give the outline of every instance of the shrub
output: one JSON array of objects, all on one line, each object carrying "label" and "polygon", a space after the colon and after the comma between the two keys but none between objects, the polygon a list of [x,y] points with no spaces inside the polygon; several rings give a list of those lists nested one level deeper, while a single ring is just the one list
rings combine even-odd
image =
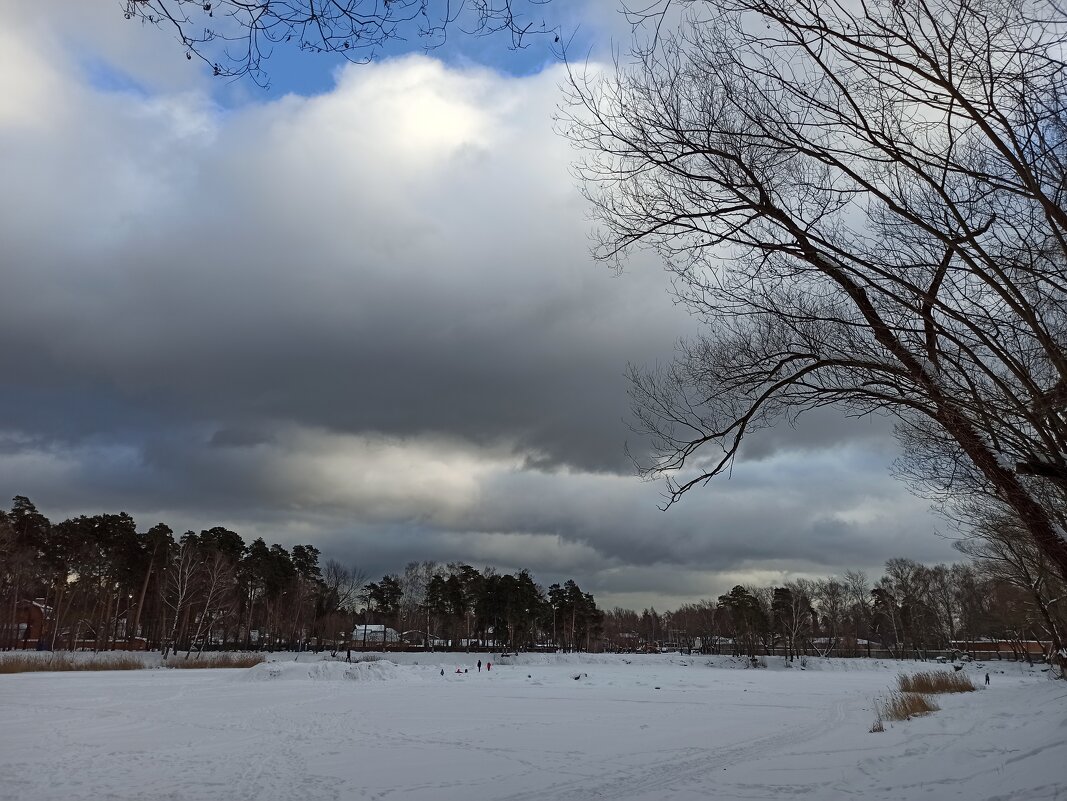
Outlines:
[{"label": "shrub", "polygon": [[95,655],[81,660],[68,653],[54,653],[46,657],[26,654],[10,654],[0,658],[0,674],[10,674],[28,672],[59,672],[82,671],[132,670],[144,669],[146,665],[142,659],[126,655]]},{"label": "shrub", "polygon": [[180,669],[244,668],[248,668],[266,661],[261,654],[236,653],[220,652],[218,653],[202,654],[197,657],[180,657],[166,663],[166,667]]},{"label": "shrub", "polygon": [[908,720],[912,717],[927,714],[941,709],[924,695],[912,692],[900,692],[891,694],[889,698],[883,705],[880,718],[898,721]]},{"label": "shrub", "polygon": [[909,676],[904,674],[898,675],[898,685],[900,692],[930,694],[971,692],[977,689],[968,675],[962,672],[932,671],[919,673]]}]

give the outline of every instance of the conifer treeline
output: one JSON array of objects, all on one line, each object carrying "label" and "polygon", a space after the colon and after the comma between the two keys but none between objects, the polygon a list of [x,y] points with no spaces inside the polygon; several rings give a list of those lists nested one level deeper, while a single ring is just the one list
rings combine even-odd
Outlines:
[{"label": "conifer treeline", "polygon": [[1010,654],[1031,655],[1034,642],[1043,642],[1048,656],[1063,652],[1067,625],[1067,588],[1037,550],[1017,547],[1016,539],[991,531],[962,549],[974,562],[929,567],[907,559],[890,559],[884,575],[871,585],[864,573],[850,572],[841,578],[792,581],[776,587],[737,587],[716,599],[687,604],[673,611],[613,609],[606,613],[572,580],[543,589],[525,569],[513,575],[459,563],[411,562],[403,571],[369,583],[362,572],[331,559],[320,565],[320,551],[314,545],[268,545],[258,538],[247,544],[237,533],[218,527],[177,536],[163,523],[140,533],[129,514],[103,514],[50,523],[26,497],[18,496],[8,512],[0,511],[0,648],[26,647],[19,624],[31,604],[46,612],[40,639],[51,649],[137,647],[186,651],[205,648],[277,649],[423,646],[429,638],[437,648],[493,647],[634,650],[668,647],[748,654],[918,655],[962,643],[1006,643]]},{"label": "conifer treeline", "polygon": [[[463,564],[410,563],[404,571],[367,584],[362,572],[331,559],[320,565],[320,552],[314,545],[267,545],[260,537],[246,544],[238,533],[219,527],[177,536],[163,523],[139,533],[135,521],[126,513],[83,516],[52,524],[26,497],[17,496],[9,512],[0,511],[0,586],[4,607],[0,615],[0,648],[25,647],[26,627],[18,627],[29,605],[36,604],[45,614],[40,640],[48,649],[144,647],[166,651],[211,648],[294,649],[367,645],[367,624],[386,626],[403,635],[406,642],[425,643],[428,634],[437,647],[527,647],[550,642],[567,648],[591,647],[600,633],[602,616],[593,598],[571,581],[543,590],[525,569],[514,576]],[[353,627],[364,624],[362,640],[352,642]],[[373,647],[392,644],[380,632]]]}]

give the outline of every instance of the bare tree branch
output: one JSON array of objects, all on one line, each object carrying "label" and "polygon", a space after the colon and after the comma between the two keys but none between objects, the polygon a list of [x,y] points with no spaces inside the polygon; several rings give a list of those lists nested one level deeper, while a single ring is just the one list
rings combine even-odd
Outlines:
[{"label": "bare tree branch", "polygon": [[428,50],[444,44],[450,31],[457,26],[467,35],[501,34],[508,37],[512,48],[523,48],[534,35],[553,35],[558,42],[558,29],[545,21],[539,11],[552,0],[124,0],[124,17],[172,31],[188,59],[199,59],[209,66],[217,77],[249,77],[264,87],[269,81],[264,65],[276,48],[293,46],[311,54],[334,53],[356,64],[371,61],[391,42],[418,41]]}]

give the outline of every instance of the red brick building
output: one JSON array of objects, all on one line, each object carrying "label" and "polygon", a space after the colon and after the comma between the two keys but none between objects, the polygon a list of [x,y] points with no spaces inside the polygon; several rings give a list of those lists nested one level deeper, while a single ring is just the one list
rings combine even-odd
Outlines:
[{"label": "red brick building", "polygon": [[44,635],[47,622],[51,615],[51,609],[44,604],[41,599],[33,601],[24,600],[17,602],[14,624],[9,618],[0,622],[0,647],[20,649],[37,649],[38,640]]}]

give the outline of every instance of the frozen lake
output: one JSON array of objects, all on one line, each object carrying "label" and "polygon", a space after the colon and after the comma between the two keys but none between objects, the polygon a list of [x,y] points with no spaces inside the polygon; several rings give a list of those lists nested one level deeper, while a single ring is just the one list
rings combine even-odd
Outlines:
[{"label": "frozen lake", "polygon": [[899,670],[931,669],[930,664],[809,659],[807,670],[785,669],[780,658],[769,659],[770,669],[745,669],[729,658],[664,656],[522,655],[478,674],[474,655],[412,654],[387,658],[408,663],[322,664],[315,655],[275,655],[279,662],[247,670],[0,674],[0,798],[22,801],[133,799],[293,801],[327,799],[412,799],[470,801],[537,799],[773,799],[798,796],[814,799],[1067,799],[1067,684],[1048,680],[1046,673],[1007,663],[967,667],[977,679],[993,674],[989,690],[937,699],[943,710],[929,717],[894,724],[881,734],[870,733],[875,699],[888,693]]}]

